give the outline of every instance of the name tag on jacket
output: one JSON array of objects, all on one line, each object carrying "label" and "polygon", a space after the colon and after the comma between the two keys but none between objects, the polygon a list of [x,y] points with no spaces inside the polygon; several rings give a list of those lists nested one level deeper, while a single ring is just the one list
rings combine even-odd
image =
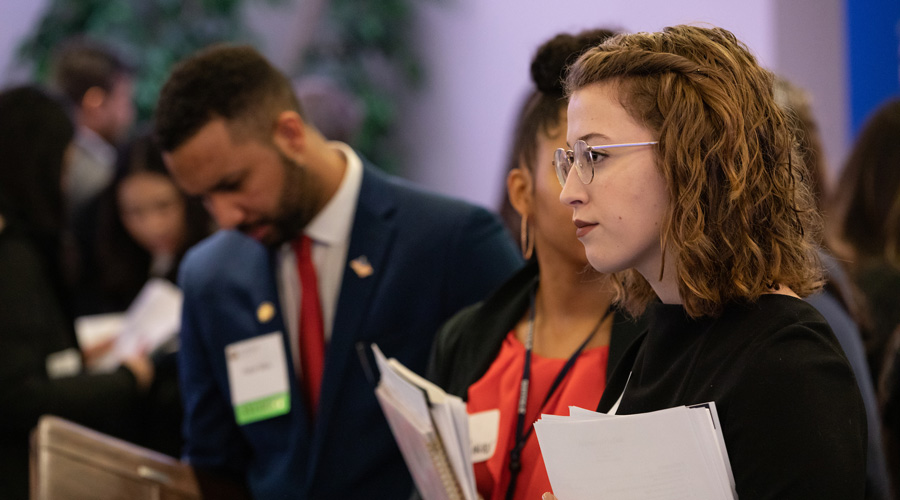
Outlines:
[{"label": "name tag on jacket", "polygon": [[469,415],[469,430],[472,447],[472,459],[473,463],[478,463],[486,461],[493,456],[497,445],[500,416],[499,408],[476,413]]},{"label": "name tag on jacket", "polygon": [[237,424],[243,425],[283,415],[290,411],[289,383],[283,337],[281,332],[274,332],[231,344],[225,347],[225,352],[231,397]]}]

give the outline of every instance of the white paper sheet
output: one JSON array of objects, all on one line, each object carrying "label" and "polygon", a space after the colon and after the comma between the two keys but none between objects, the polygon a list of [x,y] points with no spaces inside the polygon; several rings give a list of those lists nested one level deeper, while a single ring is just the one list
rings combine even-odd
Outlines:
[{"label": "white paper sheet", "polygon": [[702,499],[734,499],[733,489],[718,441],[719,437],[713,423],[711,406],[698,408],[678,407],[645,414],[627,415],[606,415],[573,408],[569,417],[544,416],[534,425],[553,491],[557,497],[566,500],[583,500],[601,498],[605,500]]},{"label": "white paper sheet", "polygon": [[[116,339],[112,348],[90,368],[93,372],[107,372],[115,370],[124,359],[143,353],[148,354],[174,337],[180,329],[181,311],[183,300],[183,294],[179,288],[167,280],[155,278],[147,282],[122,318],[119,331],[113,335]],[[81,319],[82,328],[86,323],[89,328],[77,335],[95,342],[101,335],[97,331],[115,324],[115,319],[111,316],[93,322]],[[76,319],[76,333],[79,323]]]}]

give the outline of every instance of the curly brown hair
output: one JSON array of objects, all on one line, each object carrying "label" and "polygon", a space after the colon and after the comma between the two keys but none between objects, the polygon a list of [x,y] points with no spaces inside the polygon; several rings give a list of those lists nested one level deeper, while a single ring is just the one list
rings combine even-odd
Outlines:
[{"label": "curly brown hair", "polygon": [[[690,317],[719,315],[728,302],[751,302],[782,284],[804,297],[822,286],[822,268],[816,251],[822,223],[809,188],[802,159],[792,154],[793,140],[788,119],[773,98],[773,75],[759,65],[746,46],[727,30],[683,25],[665,28],[662,32],[617,35],[581,56],[569,70],[565,86],[568,94],[598,82],[616,82],[623,106],[636,121],[658,133],[658,166],[667,186],[670,203],[661,231],[661,246],[672,250],[680,295]],[[647,281],[632,269],[613,276],[619,299],[633,313],[640,313],[656,295]]]}]

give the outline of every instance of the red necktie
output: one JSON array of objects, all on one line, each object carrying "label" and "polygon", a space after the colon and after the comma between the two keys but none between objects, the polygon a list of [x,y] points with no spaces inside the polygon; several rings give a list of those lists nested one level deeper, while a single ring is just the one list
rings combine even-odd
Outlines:
[{"label": "red necktie", "polygon": [[319,298],[316,273],[311,256],[312,240],[304,234],[299,241],[295,240],[293,245],[297,259],[297,265],[301,288],[301,298],[299,316],[299,354],[302,370],[302,382],[309,409],[311,415],[315,415],[319,398],[323,373],[325,349],[324,342],[324,331],[322,313]]}]

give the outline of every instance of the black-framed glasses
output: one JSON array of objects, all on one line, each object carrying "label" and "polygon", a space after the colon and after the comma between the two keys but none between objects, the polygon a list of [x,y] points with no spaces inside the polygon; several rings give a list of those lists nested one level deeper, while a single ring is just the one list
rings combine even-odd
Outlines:
[{"label": "black-framed glasses", "polygon": [[606,145],[590,146],[583,140],[577,140],[574,145],[574,151],[560,148],[555,151],[554,158],[554,166],[561,186],[565,186],[566,180],[571,169],[574,165],[580,179],[584,184],[588,184],[593,180],[595,166],[603,160],[607,155],[603,150],[617,148],[656,145],[658,141],[641,142]]}]

